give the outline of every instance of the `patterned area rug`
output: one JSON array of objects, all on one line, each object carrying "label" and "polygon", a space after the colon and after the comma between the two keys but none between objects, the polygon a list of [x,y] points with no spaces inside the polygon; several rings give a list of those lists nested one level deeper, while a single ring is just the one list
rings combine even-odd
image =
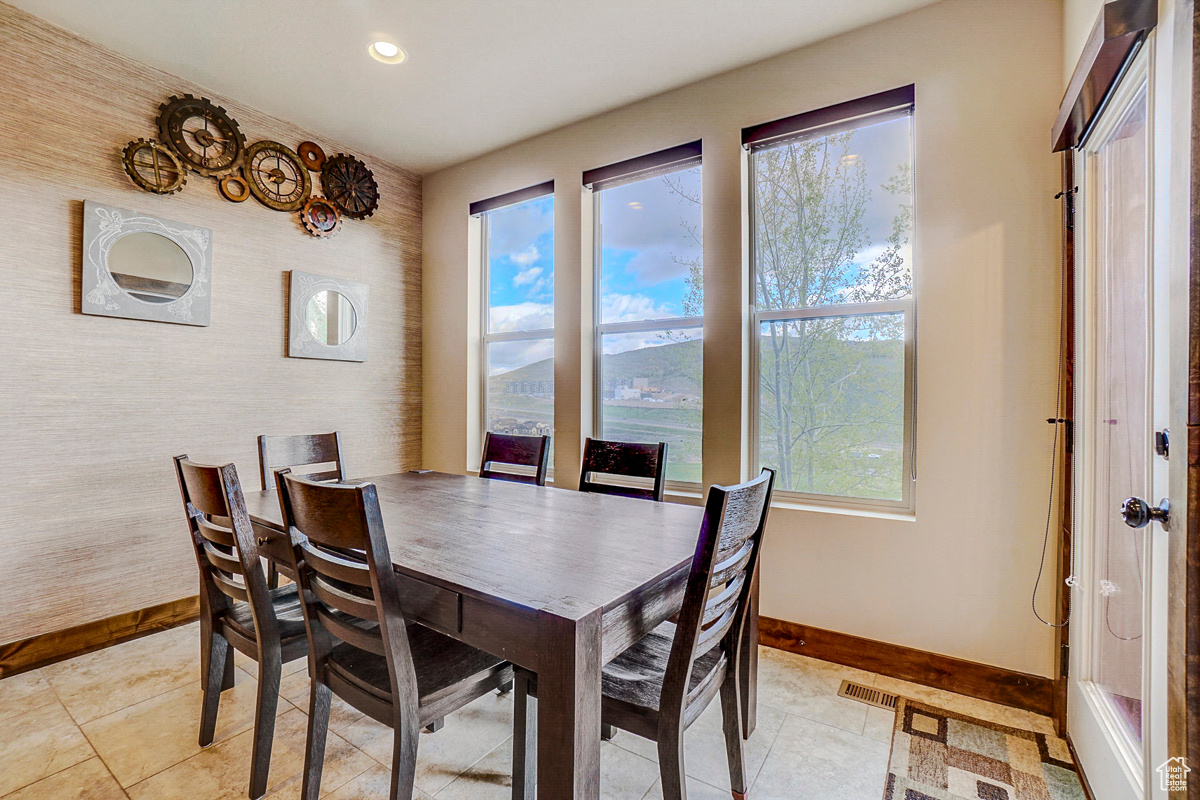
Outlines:
[{"label": "patterned area rug", "polygon": [[898,702],[884,800],[1086,800],[1066,742],[1051,735],[1013,728],[928,706],[911,700],[903,699]]}]

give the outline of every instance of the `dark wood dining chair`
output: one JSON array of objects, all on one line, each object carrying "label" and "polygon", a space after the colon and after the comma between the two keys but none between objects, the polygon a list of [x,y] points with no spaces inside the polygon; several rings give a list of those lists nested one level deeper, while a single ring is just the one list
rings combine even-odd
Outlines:
[{"label": "dark wood dining chair", "polygon": [[[579,485],[579,491],[664,501],[667,444],[663,442],[650,444],[610,441],[587,438],[585,442]],[[619,485],[595,479],[601,475],[607,475],[651,479],[652,488]]]},{"label": "dark wood dining chair", "polygon": [[[545,486],[548,467],[549,447],[550,436],[524,436],[493,433],[489,431],[485,433],[482,459],[479,473],[479,477]],[[531,467],[536,471],[532,474],[522,474],[504,470],[506,466]]]},{"label": "dark wood dining chair", "polygon": [[[602,722],[656,742],[664,800],[686,800],[683,736],[685,732],[719,693],[731,786],[734,800],[744,800],[747,786],[743,749],[739,651],[775,477],[774,471],[766,469],[754,480],[731,487],[711,486],[677,624],[666,621],[602,668]],[[532,798],[536,781],[536,710],[529,698],[536,697],[536,675],[518,667],[516,674],[514,734],[513,799]]]},{"label": "dark wood dining chair", "polygon": [[[259,435],[258,444],[261,489],[266,491],[275,487],[273,472],[281,468],[289,468],[313,480],[346,482],[347,478],[339,431],[324,434],[279,435],[273,436]],[[267,540],[263,547],[265,554],[268,558],[268,585],[272,588],[278,587],[280,566],[288,562],[278,548],[286,547],[286,543],[276,543],[274,532],[256,527],[257,537]],[[310,471],[305,470],[331,464],[333,469]]]},{"label": "dark wood dining chair", "polygon": [[507,662],[419,624],[407,625],[401,608],[400,587],[389,552],[375,486],[371,483],[351,486],[323,484],[281,471],[276,473],[283,518],[293,544],[297,578],[305,599],[302,607],[310,643],[311,688],[307,744],[301,798],[318,800],[332,697],[334,693],[365,715],[393,728],[394,735],[390,800],[408,800],[413,794],[419,730],[512,680],[512,667]]},{"label": "dark wood dining chair", "polygon": [[307,655],[308,647],[296,584],[272,590],[268,588],[256,540],[245,505],[235,465],[211,466],[196,464],[183,455],[175,458],[176,471],[190,534],[200,572],[201,665],[203,692],[199,745],[205,748],[213,742],[221,692],[234,686],[234,659],[231,646],[258,663],[258,691],[255,716],[254,741],[248,796],[253,800],[266,793],[282,665]]}]

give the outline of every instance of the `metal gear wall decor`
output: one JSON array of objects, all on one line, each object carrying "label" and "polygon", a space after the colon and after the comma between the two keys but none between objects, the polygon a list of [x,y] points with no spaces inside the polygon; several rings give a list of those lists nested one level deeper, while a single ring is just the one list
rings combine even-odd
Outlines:
[{"label": "metal gear wall decor", "polygon": [[241,203],[246,200],[250,195],[249,182],[239,173],[233,173],[220,179],[218,186],[220,192],[228,201]]},{"label": "metal gear wall decor", "polygon": [[337,208],[324,198],[314,196],[309,199],[300,213],[301,221],[304,227],[312,236],[320,238],[328,238],[334,235],[340,230],[342,223],[342,217]]},{"label": "metal gear wall decor", "polygon": [[378,207],[379,197],[378,187],[371,171],[362,161],[350,155],[340,154],[327,159],[321,174],[322,187],[326,198],[335,205],[344,216],[359,220],[371,216]]},{"label": "metal gear wall decor", "polygon": [[256,142],[246,148],[244,171],[252,194],[267,207],[281,211],[298,211],[308,198],[311,190],[311,181],[307,169],[297,154],[285,145],[269,140]]},{"label": "metal gear wall decor", "polygon": [[173,97],[161,105],[158,123],[160,137],[180,158],[188,168],[206,177],[221,177],[234,171],[240,164],[245,147],[245,140],[236,122],[225,110],[206,99],[185,94],[181,97]]},{"label": "metal gear wall decor", "polygon": [[326,163],[326,155],[321,147],[315,143],[310,141],[305,141],[298,146],[297,152],[301,159],[310,171],[320,172]]},{"label": "metal gear wall decor", "polygon": [[[379,206],[379,189],[373,174],[362,160],[342,152],[330,158],[316,141],[302,141],[295,151],[276,141],[264,140],[248,145],[238,125],[225,109],[202,97],[184,94],[171,97],[160,105],[156,121],[160,139],[135,139],[126,145],[121,153],[126,174],[141,189],[161,195],[175,194],[185,186],[188,170],[217,180],[219,193],[231,202],[243,202],[251,195],[271,209],[287,212],[299,212],[303,228],[314,237],[327,238],[339,232],[344,218],[359,220],[372,216]],[[319,174],[324,197],[312,196],[315,179],[310,172]]]},{"label": "metal gear wall decor", "polygon": [[128,143],[123,150],[123,161],[126,173],[136,185],[146,191],[162,195],[172,194],[181,190],[186,182],[185,169],[179,158],[156,140],[139,138]]}]

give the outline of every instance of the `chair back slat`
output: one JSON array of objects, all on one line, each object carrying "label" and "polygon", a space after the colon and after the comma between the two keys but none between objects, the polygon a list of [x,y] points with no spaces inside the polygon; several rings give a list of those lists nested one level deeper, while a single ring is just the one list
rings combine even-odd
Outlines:
[{"label": "chair back slat", "polygon": [[703,612],[701,625],[702,629],[711,626],[714,622],[732,609],[739,599],[742,587],[746,579],[744,571],[735,575],[717,594],[706,601]]},{"label": "chair back slat", "polygon": [[714,568],[713,576],[710,582],[710,589],[725,585],[735,576],[744,570],[754,552],[752,543],[746,541],[738,551],[720,561]]},{"label": "chair back slat", "polygon": [[[307,478],[317,481],[336,481],[345,482],[347,479],[340,441],[340,431],[325,434],[319,434],[258,437],[260,475],[263,491],[274,488],[273,472],[277,469],[287,467]],[[332,464],[332,469],[318,470],[313,468]]]},{"label": "chair back slat", "polygon": [[[769,509],[775,473],[765,468],[758,477],[748,482],[732,487],[713,486],[709,493],[664,681],[660,707],[665,715],[684,714],[688,702],[701,694],[687,691],[694,681],[709,686],[714,674],[736,663],[753,579]],[[704,676],[692,675],[696,661],[716,649],[717,656]]]},{"label": "chair back slat", "polygon": [[219,591],[223,594],[234,600],[245,602],[251,602],[249,594],[244,584],[238,583],[222,572],[214,570],[211,574],[211,579]]},{"label": "chair back slat", "polygon": [[320,600],[328,607],[342,613],[360,619],[378,623],[378,612],[373,598],[359,596],[338,587],[334,581],[329,580],[314,569],[309,582],[310,588],[316,596]]},{"label": "chair back slat", "polygon": [[194,521],[201,535],[205,540],[216,545],[228,548],[236,547],[236,541],[233,530],[226,524],[218,524],[212,519],[207,519],[202,516],[197,516]]},{"label": "chair back slat", "polygon": [[[651,444],[597,440],[588,438],[585,443],[579,486],[580,491],[632,497],[662,501],[664,497],[667,443],[662,442]],[[600,475],[650,479],[653,483],[650,488],[620,485],[597,480]]]},{"label": "chair back slat", "polygon": [[284,520],[295,549],[297,581],[304,596],[302,607],[309,636],[311,675],[320,676],[339,669],[329,658],[337,642],[386,657],[393,701],[417,714],[417,691],[415,669],[409,647],[406,623],[400,605],[400,588],[387,545],[375,486],[321,483],[291,474],[286,468],[275,473]]},{"label": "chair back slat", "polygon": [[249,603],[258,644],[278,641],[278,622],[267,586],[259,552],[235,466],[231,464],[216,466],[198,464],[183,456],[176,456],[175,465],[186,517],[200,573],[202,614],[214,619],[232,609],[231,601]]},{"label": "chair back slat", "polygon": [[[549,443],[549,436],[523,436],[493,433],[489,431],[485,433],[482,459],[479,473],[480,477],[543,486],[545,482],[548,469]],[[502,470],[504,466],[534,468],[533,474],[523,474]]]},{"label": "chair back slat", "polygon": [[304,558],[321,574],[339,582],[353,586],[371,588],[371,583],[369,569],[364,561],[351,559],[350,554],[333,552],[313,545],[310,540],[301,543]]},{"label": "chair back slat", "polygon": [[205,557],[214,568],[229,575],[236,575],[240,578],[243,574],[240,560],[231,553],[223,552],[210,541],[205,541],[203,545]]},{"label": "chair back slat", "polygon": [[381,656],[386,655],[384,642],[377,629],[373,630],[364,628],[348,623],[345,618],[330,612],[326,607],[316,606],[315,613],[324,629],[338,639],[361,649]]}]

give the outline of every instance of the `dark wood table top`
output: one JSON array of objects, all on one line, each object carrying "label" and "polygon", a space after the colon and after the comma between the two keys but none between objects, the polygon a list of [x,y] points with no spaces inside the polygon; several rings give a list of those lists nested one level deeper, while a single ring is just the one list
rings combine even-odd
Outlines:
[{"label": "dark wood table top", "polygon": [[[702,508],[438,473],[398,473],[362,479],[376,484],[392,559],[397,570],[468,595],[574,616],[582,606],[607,609],[617,606],[650,583],[680,571],[690,563],[698,537]],[[253,522],[281,530],[281,516],[276,492],[247,492],[246,503]]]}]

